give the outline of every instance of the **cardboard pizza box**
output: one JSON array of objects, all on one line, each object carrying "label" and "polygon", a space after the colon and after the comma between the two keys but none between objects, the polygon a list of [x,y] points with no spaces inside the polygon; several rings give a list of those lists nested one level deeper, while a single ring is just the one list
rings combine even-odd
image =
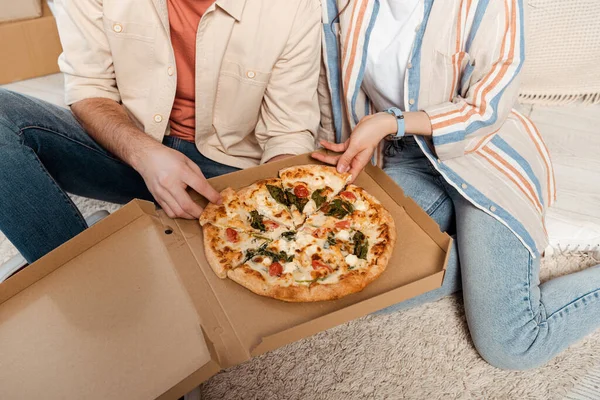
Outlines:
[{"label": "cardboard pizza box", "polygon": [[[58,59],[62,49],[55,18],[45,0],[41,6],[42,13],[41,17],[17,21],[5,22],[0,23],[0,84],[5,84],[59,72]],[[22,0],[10,0],[11,3],[18,3]]]},{"label": "cardboard pizza box", "polygon": [[42,13],[42,0],[21,0],[17,1],[11,0],[0,0],[0,22],[8,22],[41,17]]},{"label": "cardboard pizza box", "polygon": [[[440,287],[452,241],[381,169],[369,165],[356,182],[381,201],[395,219],[398,237],[397,244],[387,269],[377,280],[360,292],[334,301],[311,303],[288,303],[259,296],[230,280],[221,280],[211,270],[204,257],[201,229],[197,221],[171,220],[150,202],[135,200],[9,279],[0,286],[0,398],[77,398],[96,399],[119,398],[138,399],[161,398],[176,399],[223,369],[239,364],[261,354]],[[209,180],[218,191],[226,187],[240,188],[263,178],[274,177],[282,167],[316,162],[306,154],[234,173]]]}]

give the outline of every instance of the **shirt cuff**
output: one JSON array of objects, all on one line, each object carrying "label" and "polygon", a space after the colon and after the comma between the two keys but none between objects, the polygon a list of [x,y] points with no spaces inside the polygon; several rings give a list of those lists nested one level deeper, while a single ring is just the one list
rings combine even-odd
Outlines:
[{"label": "shirt cuff", "polygon": [[447,102],[434,106],[425,108],[424,110],[430,118],[432,127],[432,141],[437,157],[443,161],[463,156],[465,153],[466,144],[465,135],[465,121],[455,121],[460,114],[460,109],[464,104]]},{"label": "shirt cuff", "polygon": [[85,99],[94,98],[105,98],[120,102],[121,98],[120,94],[117,89],[112,87],[106,88],[100,85],[73,83],[67,83],[65,86],[65,101],[68,106]]},{"label": "shirt cuff", "polygon": [[315,147],[315,140],[311,133],[305,132],[298,132],[296,133],[286,133],[270,138],[265,144],[263,154],[260,163],[264,164],[272,158],[279,155],[286,154],[297,155],[309,152],[314,151]]}]

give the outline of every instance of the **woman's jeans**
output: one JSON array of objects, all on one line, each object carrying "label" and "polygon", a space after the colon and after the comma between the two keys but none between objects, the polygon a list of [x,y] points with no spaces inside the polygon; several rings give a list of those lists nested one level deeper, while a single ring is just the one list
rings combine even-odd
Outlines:
[{"label": "woman's jeans", "polygon": [[447,232],[456,238],[442,288],[388,308],[385,312],[407,308],[438,299],[460,289],[461,281],[467,321],[474,344],[483,358],[496,367],[510,369],[526,369],[542,365],[573,343],[600,327],[600,266],[551,280],[539,285],[539,258],[534,259],[511,231],[500,222],[471,204],[443,179],[424,155],[412,137],[408,137],[400,144],[387,146],[384,170],[403,188],[404,192],[416,202]]},{"label": "woman's jeans", "polygon": [[[69,111],[42,101],[8,91],[0,88],[0,229],[17,248],[29,263],[34,261],[86,229],[86,222],[66,193],[117,203],[125,203],[135,198],[153,200],[141,176],[131,167],[107,152],[87,134]],[[235,168],[217,163],[201,155],[193,144],[173,137],[166,137],[162,143],[183,153],[198,165],[207,178],[235,171]]]}]

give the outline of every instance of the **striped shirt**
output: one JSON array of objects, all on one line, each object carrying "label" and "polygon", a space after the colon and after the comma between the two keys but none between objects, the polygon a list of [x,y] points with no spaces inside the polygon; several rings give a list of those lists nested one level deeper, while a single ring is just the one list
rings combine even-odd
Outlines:
[{"label": "striped shirt", "polygon": [[[475,206],[500,221],[514,233],[535,258],[548,244],[544,221],[545,210],[555,201],[556,193],[554,175],[549,153],[538,131],[531,121],[513,108],[518,91],[519,77],[524,61],[524,13],[522,0],[425,0],[423,24],[418,26],[404,82],[406,111],[425,111],[431,119],[433,134],[431,142],[418,136],[417,143],[430,161],[445,179]],[[319,89],[322,117],[321,137],[338,142],[345,140],[361,118],[374,112],[372,104],[361,86],[363,80],[370,35],[379,13],[379,0],[351,0],[346,10],[335,20],[338,10],[346,4],[346,0],[326,0],[323,5],[324,23],[324,64]],[[382,160],[380,151],[373,160],[380,165]]]}]

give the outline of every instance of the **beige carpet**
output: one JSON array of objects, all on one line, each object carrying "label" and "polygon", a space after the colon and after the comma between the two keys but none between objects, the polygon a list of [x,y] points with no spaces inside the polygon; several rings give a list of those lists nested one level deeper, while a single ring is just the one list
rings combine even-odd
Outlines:
[{"label": "beige carpet", "polygon": [[[600,363],[600,330],[573,346],[542,368],[524,372],[508,372],[493,368],[480,358],[474,349],[469,337],[459,296],[451,296],[436,302],[396,314],[370,316],[351,322],[272,352],[219,374],[200,387],[201,399],[459,399],[562,399],[587,372]],[[543,260],[542,280],[593,265],[594,261],[588,257],[576,255]],[[77,198],[76,202],[86,216],[99,209],[115,210],[118,206]],[[6,239],[0,235],[0,263],[15,252]]]}]

